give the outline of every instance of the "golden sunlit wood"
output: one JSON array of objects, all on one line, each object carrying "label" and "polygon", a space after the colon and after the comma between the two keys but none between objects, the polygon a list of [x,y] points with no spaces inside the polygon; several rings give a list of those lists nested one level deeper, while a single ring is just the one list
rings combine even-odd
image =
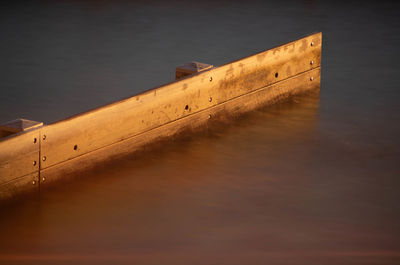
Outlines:
[{"label": "golden sunlit wood", "polygon": [[[161,138],[171,136],[186,129],[195,129],[209,122],[252,110],[259,107],[299,93],[318,88],[320,84],[320,70],[322,33],[317,33],[298,40],[219,67],[206,66],[205,70],[171,83],[140,94],[49,125],[44,126],[30,132],[6,138],[0,142],[0,183],[14,182],[13,191],[29,183],[20,180],[21,177],[37,172],[38,174],[30,177],[30,186],[40,175],[40,185],[44,185],[76,170],[81,170],[109,157],[132,152],[144,145]],[[0,197],[10,194],[8,185],[0,185]],[[34,138],[41,139],[33,144]]]}]

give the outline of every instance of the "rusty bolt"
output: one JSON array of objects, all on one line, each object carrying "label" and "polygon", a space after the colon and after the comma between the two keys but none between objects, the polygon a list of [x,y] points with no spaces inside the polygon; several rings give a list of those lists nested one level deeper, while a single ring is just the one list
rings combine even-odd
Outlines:
[{"label": "rusty bolt", "polygon": [[209,100],[209,102],[212,102],[212,97],[210,97]]},{"label": "rusty bolt", "polygon": [[35,185],[36,183],[35,179],[34,181],[33,179],[32,184]]},{"label": "rusty bolt", "polygon": [[310,77],[310,81],[313,81],[314,78],[312,77]]},{"label": "rusty bolt", "polygon": [[45,177],[42,177],[42,178],[43,183],[46,179]]},{"label": "rusty bolt", "polygon": [[33,166],[36,166],[37,162],[38,161],[33,161]]},{"label": "rusty bolt", "polygon": [[210,115],[209,113],[208,118],[211,119],[212,117],[211,113]]},{"label": "rusty bolt", "polygon": [[46,139],[46,135],[43,135],[42,139],[45,140]]},{"label": "rusty bolt", "polygon": [[312,64],[314,63],[312,59],[310,62],[310,65],[314,65]]},{"label": "rusty bolt", "polygon": [[209,80],[211,82],[213,79],[211,76]]},{"label": "rusty bolt", "polygon": [[46,156],[43,156],[42,159],[44,161],[46,161]]}]

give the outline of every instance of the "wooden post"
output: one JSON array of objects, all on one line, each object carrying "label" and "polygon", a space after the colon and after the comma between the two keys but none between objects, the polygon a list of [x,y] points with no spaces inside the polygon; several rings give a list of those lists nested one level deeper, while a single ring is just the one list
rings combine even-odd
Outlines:
[{"label": "wooden post", "polygon": [[0,124],[0,138],[8,136],[19,132],[26,131],[42,126],[43,124],[44,123],[40,122],[29,120],[21,118],[17,119]]},{"label": "wooden post", "polygon": [[176,67],[176,72],[175,79],[177,80],[183,77],[191,75],[202,71],[209,70],[214,67],[213,66],[213,65],[202,63],[197,62],[193,61],[194,62],[187,63],[183,65]]}]

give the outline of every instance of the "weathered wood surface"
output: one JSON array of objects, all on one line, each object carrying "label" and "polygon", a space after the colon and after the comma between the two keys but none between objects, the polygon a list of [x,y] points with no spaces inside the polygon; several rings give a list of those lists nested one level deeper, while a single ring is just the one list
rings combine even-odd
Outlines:
[{"label": "weathered wood surface", "polygon": [[[320,69],[322,34],[317,33],[261,53],[200,73],[103,107],[24,133],[0,141],[0,188],[15,190],[30,183],[40,177],[39,183],[43,186],[64,175],[114,156],[132,152],[158,139],[168,137],[186,129],[195,129],[210,121],[248,111],[277,100],[318,87],[320,83]],[[0,192],[4,196],[10,192]]]},{"label": "weathered wood surface", "polygon": [[275,102],[291,96],[292,95],[304,93],[311,90],[319,89],[320,83],[320,67],[299,75],[259,89],[250,93],[240,96],[234,99],[198,112],[196,115],[190,115],[138,135],[128,138],[92,152],[74,158],[45,169],[41,170],[41,177],[45,178],[45,182],[41,182],[41,188],[60,178],[64,178],[74,174],[78,167],[81,172],[91,168],[95,165],[112,157],[122,156],[139,150],[143,147],[158,140],[166,139],[183,131],[194,131],[210,122],[214,122],[225,121],[232,117],[261,107],[269,103]]},{"label": "weathered wood surface", "polygon": [[321,46],[321,34],[316,34],[267,51],[193,76],[149,91],[144,93],[86,113],[43,127],[42,134],[47,137],[42,142],[42,156],[46,158],[41,164],[41,168],[44,169],[70,159],[131,137],[165,124],[198,112],[260,88],[277,82],[310,70],[320,66]]},{"label": "weathered wood surface", "polygon": [[193,62],[189,63],[176,67],[176,71],[175,78],[176,80],[199,72],[211,69],[213,66],[213,65],[202,63],[196,62]]},{"label": "weathered wood surface", "polygon": [[0,185],[0,200],[1,200],[14,197],[14,196],[23,192],[35,192],[39,191],[39,171],[34,172],[27,175],[22,176]]},{"label": "weathered wood surface", "polygon": [[[29,185],[38,187],[39,185],[35,179],[39,171],[40,130],[39,129],[31,131],[25,133],[21,133],[13,137],[10,137],[0,142],[0,198],[10,196],[9,187],[13,187],[13,190],[23,186]],[[35,180],[35,185],[31,184]]]},{"label": "weathered wood surface", "polygon": [[37,128],[43,125],[43,124],[44,123],[35,121],[24,119],[19,118],[2,124],[0,124],[0,138],[4,137],[23,131],[27,131],[32,129]]}]

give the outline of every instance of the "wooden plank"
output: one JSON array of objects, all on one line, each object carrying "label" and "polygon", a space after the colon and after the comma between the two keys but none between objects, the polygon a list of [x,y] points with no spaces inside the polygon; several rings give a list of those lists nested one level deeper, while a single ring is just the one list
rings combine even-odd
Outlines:
[{"label": "wooden plank", "polygon": [[40,129],[35,129],[28,132],[22,132],[16,135],[5,138],[0,141],[0,185],[29,174],[39,171]]},{"label": "wooden plank", "polygon": [[11,198],[18,194],[20,194],[26,192],[39,192],[39,175],[38,171],[21,177],[19,177],[7,182],[0,185],[0,201]]},{"label": "wooden plank", "polygon": [[60,178],[65,178],[69,176],[73,176],[76,171],[84,171],[94,167],[100,162],[108,160],[112,157],[116,158],[142,149],[147,145],[167,138],[182,132],[194,130],[195,131],[211,122],[225,120],[242,113],[247,112],[286,98],[292,95],[304,93],[311,90],[319,89],[320,85],[320,67],[317,68],[279,82],[266,86],[254,91],[232,99],[193,114],[174,121],[132,137],[125,139],[89,153],[74,158],[41,170],[41,177],[45,179],[45,182],[41,182],[41,189]]},{"label": "wooden plank", "polygon": [[208,109],[235,98],[313,69],[319,68],[321,56],[321,32],[261,53],[195,75],[146,92],[141,94],[91,111],[41,128],[44,139],[41,144],[42,159],[41,168],[45,169],[74,158],[124,140],[166,124],[170,123]]}]

